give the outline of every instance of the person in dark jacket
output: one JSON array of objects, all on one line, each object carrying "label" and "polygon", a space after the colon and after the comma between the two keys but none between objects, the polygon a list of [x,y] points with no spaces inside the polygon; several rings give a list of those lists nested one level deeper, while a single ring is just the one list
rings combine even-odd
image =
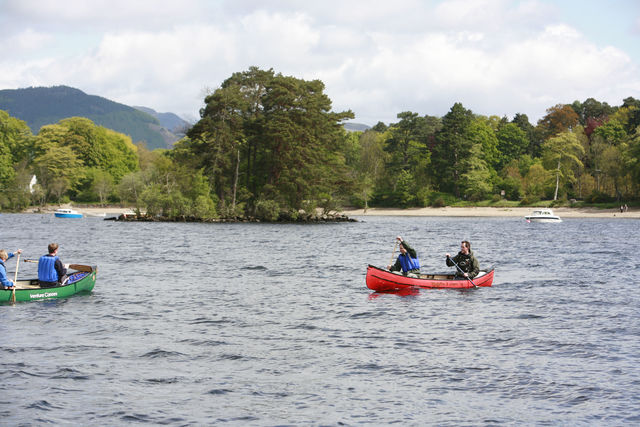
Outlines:
[{"label": "person in dark jacket", "polygon": [[411,274],[420,274],[420,265],[416,251],[405,241],[399,235],[396,239],[401,243],[399,245],[401,254],[397,258],[395,264],[387,266],[388,271],[402,271],[402,274],[406,275]]},{"label": "person in dark jacket", "polygon": [[[4,289],[12,289],[16,285],[7,278],[6,267],[4,262],[11,258],[16,254],[12,253],[8,253],[3,248],[0,252],[0,285]],[[20,254],[23,250],[19,249],[15,253]]]},{"label": "person in dark jacket", "polygon": [[449,253],[446,253],[446,265],[451,267],[457,264],[462,271],[462,272],[456,268],[456,277],[467,277],[472,279],[478,275],[479,271],[479,266],[478,262],[470,248],[470,242],[466,241],[461,241],[461,250],[457,255],[451,258]]},{"label": "person in dark jacket", "polygon": [[57,286],[62,283],[63,283],[66,278],[68,264],[63,264],[57,255],[59,246],[57,243],[52,243],[48,245],[48,254],[41,256],[38,262],[38,274],[39,284],[41,288],[48,288]]}]

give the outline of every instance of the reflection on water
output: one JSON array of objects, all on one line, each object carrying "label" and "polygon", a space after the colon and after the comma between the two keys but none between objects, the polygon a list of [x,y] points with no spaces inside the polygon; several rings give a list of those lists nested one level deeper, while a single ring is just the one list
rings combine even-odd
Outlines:
[{"label": "reflection on water", "polygon": [[[465,218],[367,217],[357,223],[303,225],[118,223],[94,218],[60,220],[46,215],[3,215],[2,248],[23,249],[25,258],[37,258],[51,241],[58,241],[63,262],[99,265],[97,287],[89,296],[0,307],[0,352],[4,367],[0,374],[0,414],[5,424],[34,423],[121,425],[140,422],[175,425],[232,424],[238,425],[431,424],[632,424],[639,419],[639,294],[633,279],[640,271],[640,266],[628,244],[638,239],[637,220],[567,220],[561,224],[529,224],[518,218]],[[482,267],[496,266],[494,287],[467,291],[419,290],[406,295],[373,293],[365,287],[366,264],[385,265],[389,261],[396,235],[403,235],[418,251],[424,271],[447,271],[443,254],[457,251],[461,240],[470,240]],[[19,276],[35,275],[35,265],[21,264]],[[16,264],[7,262],[10,275]]]}]

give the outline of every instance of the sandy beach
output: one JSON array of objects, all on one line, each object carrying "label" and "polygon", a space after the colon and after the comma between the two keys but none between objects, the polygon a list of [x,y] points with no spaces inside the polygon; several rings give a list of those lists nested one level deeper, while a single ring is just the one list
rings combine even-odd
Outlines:
[{"label": "sandy beach", "polygon": [[[523,217],[531,213],[535,209],[530,207],[448,207],[436,208],[429,207],[425,208],[396,209],[392,208],[369,208],[365,213],[363,209],[345,209],[341,213],[350,217],[369,216],[427,216],[450,217]],[[622,213],[617,209],[577,208],[559,207],[553,209],[554,213],[562,218],[601,218],[636,219],[640,218],[640,209],[630,209],[626,212]],[[45,208],[30,208],[24,213],[52,213],[59,207],[74,209],[86,216],[107,217],[117,216],[123,213],[132,213],[134,208],[111,206],[102,207],[90,206],[72,206],[67,204],[60,206],[49,206]]]},{"label": "sandy beach", "polygon": [[42,213],[53,214],[57,208],[65,208],[72,209],[86,216],[97,217],[113,217],[118,216],[123,213],[133,213],[134,208],[113,206],[98,207],[94,206],[87,207],[82,205],[74,206],[70,204],[65,204],[61,205],[49,205],[45,207],[30,207],[22,213]]},{"label": "sandy beach", "polygon": [[[363,209],[353,210],[343,210],[342,213],[350,217],[363,216],[424,216],[467,217],[523,217],[530,214],[534,209],[530,207],[449,207],[436,208],[428,207],[426,208],[394,209],[392,208],[369,208],[365,213]],[[554,213],[562,218],[640,218],[640,209],[630,209],[626,212],[622,213],[617,209],[575,208],[559,207],[553,209]]]}]

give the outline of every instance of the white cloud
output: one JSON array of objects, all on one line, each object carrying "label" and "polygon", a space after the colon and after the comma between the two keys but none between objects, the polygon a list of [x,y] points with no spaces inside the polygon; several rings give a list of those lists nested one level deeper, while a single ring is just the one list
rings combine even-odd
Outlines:
[{"label": "white cloud", "polygon": [[638,67],[629,54],[613,46],[601,45],[554,15],[558,12],[545,1],[469,0],[441,1],[435,4],[411,0],[395,2],[344,2],[302,3],[295,1],[183,2],[141,1],[115,2],[106,0],[65,2],[65,9],[56,1],[23,0],[0,3],[10,13],[0,20],[0,33],[13,47],[0,47],[4,59],[0,64],[0,84],[1,88],[62,84],[78,87],[86,92],[129,104],[195,116],[203,101],[203,88],[215,88],[234,72],[243,71],[253,65],[302,78],[322,80],[336,110],[353,109],[359,121],[370,124],[395,121],[397,113],[408,110],[442,117],[456,101],[479,114],[512,115],[526,112],[533,123],[552,105],[593,97],[617,106],[627,96],[639,96]]},{"label": "white cloud", "polygon": [[3,40],[3,47],[0,47],[0,52],[4,58],[10,55],[19,55],[41,49],[42,46],[52,41],[51,35],[35,31],[35,30],[28,28],[20,32],[13,34]]}]

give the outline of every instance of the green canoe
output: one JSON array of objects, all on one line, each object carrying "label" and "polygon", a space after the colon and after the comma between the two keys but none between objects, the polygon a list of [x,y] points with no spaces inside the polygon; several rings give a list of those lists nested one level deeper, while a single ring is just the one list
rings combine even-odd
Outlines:
[{"label": "green canoe", "polygon": [[[91,292],[95,285],[97,270],[96,266],[90,266],[71,264],[69,268],[81,271],[72,272],[68,275],[68,279],[63,285],[50,288],[40,288],[37,279],[21,280],[17,280],[15,292],[15,302],[60,298],[66,298],[76,294]],[[12,296],[12,290],[0,289],[0,303],[4,303],[11,302]]]}]

